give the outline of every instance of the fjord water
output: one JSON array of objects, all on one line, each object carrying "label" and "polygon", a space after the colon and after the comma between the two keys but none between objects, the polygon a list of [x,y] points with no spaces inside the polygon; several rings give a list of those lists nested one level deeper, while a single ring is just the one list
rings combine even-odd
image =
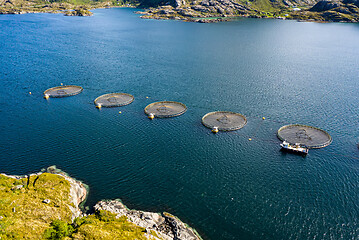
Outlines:
[{"label": "fjord water", "polygon": [[[326,24],[274,20],[242,19],[228,23],[202,24],[173,21],[143,20],[130,9],[99,9],[90,17],[67,17],[57,14],[0,15],[0,114],[0,172],[11,174],[29,174],[52,164],[89,185],[90,193],[86,205],[91,206],[98,200],[120,198],[131,208],[153,211],[168,211],[177,216],[194,228],[206,239],[359,239],[359,151],[356,145],[359,141],[359,24]],[[307,157],[280,153],[276,132],[281,125],[296,123],[312,125],[328,131],[333,138],[333,143],[325,149],[310,150]],[[209,111],[226,110],[239,112],[247,116],[248,124],[239,131],[215,134],[201,125],[201,117]],[[142,111],[146,105],[157,100],[170,100],[183,102],[189,108],[185,114],[176,118],[148,120]],[[110,92],[126,92],[135,95],[135,101],[126,107],[96,110],[92,101],[98,96]],[[59,99],[43,100],[42,91],[61,83],[84,86],[84,90],[80,95]]]}]

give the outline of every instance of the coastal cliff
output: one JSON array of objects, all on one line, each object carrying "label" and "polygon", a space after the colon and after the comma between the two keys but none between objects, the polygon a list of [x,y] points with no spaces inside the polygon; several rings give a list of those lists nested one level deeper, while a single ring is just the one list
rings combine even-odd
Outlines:
[{"label": "coastal cliff", "polygon": [[116,200],[99,201],[94,207],[96,211],[105,210],[115,214],[117,218],[124,216],[128,218],[131,222],[145,229],[145,233],[155,232],[157,236],[161,239],[168,240],[174,239],[181,240],[197,240],[201,239],[199,235],[192,229],[187,226],[180,220],[176,217],[170,214],[165,212],[161,214],[128,209],[120,200]]},{"label": "coastal cliff", "polygon": [[94,206],[95,213],[88,215],[81,210],[80,204],[84,202],[88,194],[87,186],[81,182],[70,177],[54,167],[50,167],[45,171],[24,176],[16,176],[0,174],[0,239],[116,239],[160,239],[169,240],[173,239],[182,240],[200,240],[201,238],[195,231],[186,225],[177,218],[167,213],[160,214],[128,209],[125,205],[118,200],[101,201]]}]

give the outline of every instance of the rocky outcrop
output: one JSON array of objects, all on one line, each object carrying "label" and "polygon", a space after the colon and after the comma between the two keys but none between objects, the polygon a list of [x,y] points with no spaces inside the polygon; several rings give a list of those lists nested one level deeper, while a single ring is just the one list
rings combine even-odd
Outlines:
[{"label": "rocky outcrop", "polygon": [[225,21],[231,18],[239,16],[244,16],[250,13],[254,13],[257,11],[244,4],[239,3],[235,0],[203,0],[187,2],[178,0],[174,6],[167,5],[155,8],[151,8],[141,12],[137,12],[140,14],[143,14],[142,18],[167,19],[179,19],[187,21],[202,22],[212,22]]},{"label": "rocky outcrop", "polygon": [[292,19],[307,21],[332,22],[359,22],[359,0],[337,0],[333,1],[325,0],[274,0],[252,1],[222,0],[176,0],[174,4],[152,8],[137,13],[144,15],[140,18],[167,19],[175,19],[179,20],[206,23],[224,21],[228,21],[234,18],[240,17],[261,18]]},{"label": "rocky outcrop", "polygon": [[[70,203],[68,206],[72,213],[72,220],[83,215],[83,214],[80,208],[80,204],[86,200],[87,194],[88,192],[85,185],[81,182],[75,179],[68,176],[63,172],[55,167],[56,166],[52,166],[38,173],[21,176],[12,175],[8,175],[3,173],[0,174],[11,178],[17,179],[21,179],[25,178],[29,179],[30,176],[38,176],[46,172],[54,174],[56,174],[62,177],[70,183],[70,191],[69,195],[70,199]],[[14,187],[13,186],[13,190],[18,190],[24,187],[23,185],[18,185]],[[47,204],[51,201],[48,199],[43,200],[43,202]]]},{"label": "rocky outcrop", "polygon": [[148,231],[155,231],[158,236],[163,239],[168,240],[200,240],[201,238],[194,230],[187,226],[181,221],[177,218],[167,213],[161,213],[163,214],[141,211],[128,209],[123,203],[118,200],[110,200],[108,201],[101,201],[97,203],[94,207],[96,211],[103,210],[109,211],[117,215],[117,217],[126,216],[128,220],[139,226],[144,228]]},{"label": "rocky outcrop", "polygon": [[80,204],[84,202],[86,200],[88,193],[87,186],[81,182],[75,179],[70,177],[60,170],[55,167],[57,166],[51,166],[46,169],[46,172],[59,175],[65,178],[70,184],[70,194],[69,192],[70,197],[70,201],[72,205],[73,206],[69,205],[68,206],[73,214],[72,215],[72,220],[83,215],[83,214],[80,208]]},{"label": "rocky outcrop", "polygon": [[0,14],[13,14],[36,13],[59,13],[64,14],[68,16],[89,16],[94,15],[89,10],[98,8],[121,7],[134,7],[138,5],[138,2],[132,5],[126,2],[126,3],[121,4],[117,1],[107,1],[105,0],[81,2],[72,2],[56,0],[52,1],[46,0],[33,1],[29,0],[0,0]]},{"label": "rocky outcrop", "polygon": [[93,13],[85,9],[75,9],[77,10],[70,11],[66,11],[65,16],[92,16],[93,14]]},{"label": "rocky outcrop", "polygon": [[[41,197],[30,195],[36,199],[31,202],[41,201],[41,207],[35,206],[34,211],[38,211],[42,212],[41,219],[53,218],[58,219],[71,218],[72,226],[79,228],[89,219],[95,220],[100,210],[108,211],[116,215],[116,218],[123,216],[127,217],[120,221],[125,221],[128,227],[128,221],[139,227],[141,232],[150,239],[163,240],[201,240],[201,237],[191,228],[174,216],[168,213],[155,213],[128,209],[120,200],[99,201],[93,208],[98,212],[88,215],[83,213],[80,208],[80,204],[84,202],[88,194],[87,186],[75,179],[70,177],[54,166],[50,167],[39,172],[39,173],[21,176],[0,174],[8,178],[16,179],[16,181],[10,181],[13,186],[8,188],[12,191],[25,194],[27,189],[31,188],[29,191],[42,193]],[[24,212],[25,207],[20,207],[16,204],[16,208],[11,206],[11,212],[16,213],[20,210]],[[61,199],[67,199],[61,202],[57,199],[57,195],[61,195]],[[123,227],[122,223],[114,221],[114,224],[119,224],[118,227]],[[110,230],[103,226],[102,231],[106,232]],[[28,198],[26,195],[22,195],[26,202]],[[55,186],[61,186],[62,187],[55,190]],[[42,214],[45,210],[49,210],[46,214]],[[62,217],[60,216],[58,211],[62,211]],[[32,234],[40,234],[37,232],[32,232]],[[0,220],[4,218],[2,213]],[[82,233],[86,235],[85,229]],[[92,226],[99,226],[94,223]],[[64,179],[69,183],[64,183]],[[74,219],[80,217],[78,221]],[[30,211],[29,208],[25,211]],[[96,237],[95,239],[101,239]],[[45,191],[50,190],[50,192]]]},{"label": "rocky outcrop", "polygon": [[177,8],[182,6],[185,5],[186,5],[186,1],[184,0],[175,0],[175,7],[177,7]]},{"label": "rocky outcrop", "polygon": [[70,184],[71,185],[70,192],[71,204],[72,202],[73,206],[70,205],[68,206],[73,214],[72,216],[72,220],[83,215],[83,214],[80,208],[80,204],[86,200],[87,194],[88,191],[83,183],[67,176],[66,175],[62,175]]},{"label": "rocky outcrop", "polygon": [[331,10],[331,9],[339,7],[341,3],[339,2],[333,1],[329,1],[323,0],[325,1],[321,1],[314,5],[310,10],[311,11],[321,12]]},{"label": "rocky outcrop", "polygon": [[319,2],[313,6],[310,10],[310,12],[312,12],[316,13],[319,18],[321,17],[323,21],[340,22],[358,22],[359,20],[359,9],[357,5],[355,4],[359,4],[358,0],[331,1],[330,1],[325,0]]},{"label": "rocky outcrop", "polygon": [[344,0],[343,3],[346,4],[352,4],[358,7],[359,7],[359,0]]}]

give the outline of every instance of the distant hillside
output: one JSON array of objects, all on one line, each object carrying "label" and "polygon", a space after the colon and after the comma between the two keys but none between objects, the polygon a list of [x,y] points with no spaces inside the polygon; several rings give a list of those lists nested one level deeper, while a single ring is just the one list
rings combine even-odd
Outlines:
[{"label": "distant hillside", "polygon": [[[0,0],[0,14],[13,14],[34,13],[38,12],[57,13],[64,13],[65,15],[78,16],[88,16],[93,14],[88,10],[96,8],[102,8],[116,6],[127,6],[127,1],[125,4],[122,0],[120,1],[106,1],[102,0],[98,1],[84,0]],[[75,9],[77,11],[71,11]]]},{"label": "distant hillside", "polygon": [[[323,21],[346,22],[359,22],[359,0],[322,1],[318,0],[110,0],[112,1],[104,0],[95,1],[89,0],[0,0],[0,14],[35,12],[65,12],[66,15],[73,15],[82,16],[91,15],[90,9],[117,6],[138,7],[145,8],[145,11],[138,13],[143,14],[142,18],[167,19],[172,19],[188,21],[205,22],[227,21],[237,17],[268,18],[291,19],[295,19],[307,21]],[[69,11],[75,9],[77,11]]]},{"label": "distant hillside", "polygon": [[[143,18],[170,19],[201,22],[205,22],[226,21],[238,16],[260,18],[299,19],[297,20],[314,21],[359,22],[359,15],[358,0],[327,1],[311,0],[172,0],[175,2],[169,2],[165,5],[159,6],[142,12]],[[149,3],[147,0],[143,0],[142,4]],[[153,5],[155,0],[151,0]]]}]

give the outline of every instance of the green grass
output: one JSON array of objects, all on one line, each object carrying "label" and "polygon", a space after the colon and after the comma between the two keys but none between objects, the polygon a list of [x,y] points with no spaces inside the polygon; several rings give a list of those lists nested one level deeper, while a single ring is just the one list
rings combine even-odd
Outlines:
[{"label": "green grass", "polygon": [[[42,173],[41,175],[28,178],[24,178],[17,180],[0,174],[0,217],[0,239],[87,239],[94,239],[113,240],[111,239],[126,240],[135,239],[139,240],[152,239],[158,239],[156,232],[145,233],[145,229],[138,226],[128,221],[125,216],[116,218],[115,214],[107,211],[99,211],[95,214],[80,218],[78,218],[71,222],[72,213],[68,206],[71,205],[69,191],[70,193],[70,184],[66,179],[59,175],[48,173]],[[43,203],[44,199],[50,199],[50,204]],[[16,189],[17,185],[23,185],[23,187]]]},{"label": "green grass", "polygon": [[[143,240],[147,239],[144,234],[145,229],[137,226],[129,222],[125,216],[119,217],[121,218],[116,218],[115,215],[107,211],[101,211],[93,215],[87,216],[89,217],[78,219],[84,222],[77,228],[75,233],[72,236],[73,239],[114,239],[123,240],[132,239]],[[156,236],[155,234],[151,233],[152,236]]]},{"label": "green grass", "polygon": [[[44,173],[39,176],[31,176],[29,179],[25,178],[18,180],[0,175],[0,214],[3,218],[0,222],[0,238],[5,239],[9,238],[14,239],[41,239],[44,230],[48,228],[53,220],[59,219],[70,222],[72,214],[68,206],[70,203],[69,193],[70,185],[62,176],[46,173]],[[11,189],[18,185],[24,185],[24,187],[18,190]],[[50,203],[48,204],[41,202],[46,199],[50,199]]]}]

